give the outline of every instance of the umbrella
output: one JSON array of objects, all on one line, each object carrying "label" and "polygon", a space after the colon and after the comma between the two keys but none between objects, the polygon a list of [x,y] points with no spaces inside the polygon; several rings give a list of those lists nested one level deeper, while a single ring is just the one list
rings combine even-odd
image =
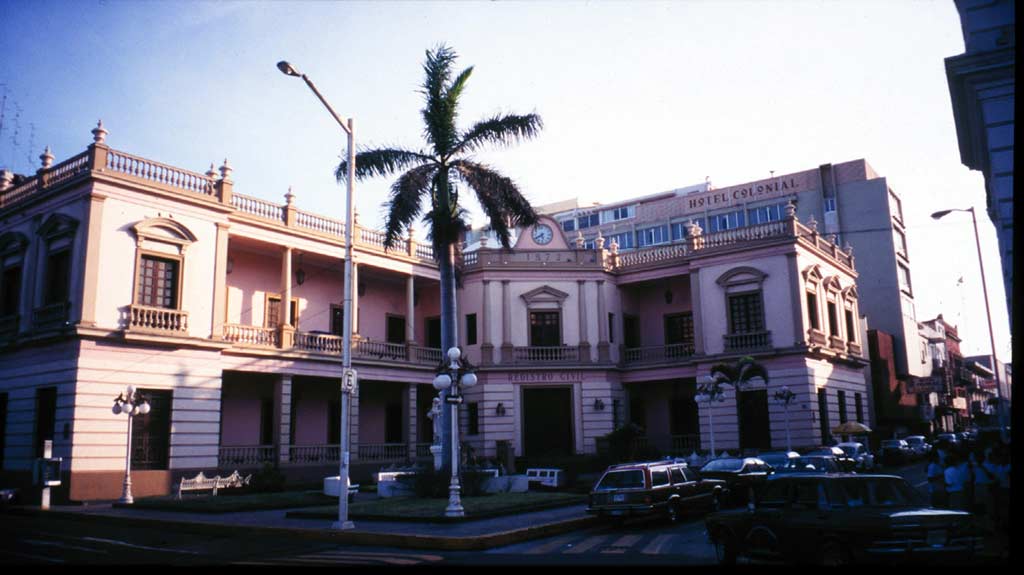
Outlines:
[{"label": "umbrella", "polygon": [[832,429],[832,434],[845,435],[856,435],[867,434],[873,431],[867,426],[860,422],[852,421],[848,421],[839,425]]}]

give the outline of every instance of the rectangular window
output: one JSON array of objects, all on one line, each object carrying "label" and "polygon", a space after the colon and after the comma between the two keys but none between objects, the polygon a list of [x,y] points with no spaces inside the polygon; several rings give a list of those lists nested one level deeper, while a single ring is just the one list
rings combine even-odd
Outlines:
[{"label": "rectangular window", "polygon": [[752,225],[783,220],[785,213],[785,203],[780,203],[767,206],[763,206],[752,208],[748,211],[748,215],[749,225]]},{"label": "rectangular window", "polygon": [[[281,300],[281,296],[268,296],[267,300],[266,319],[266,326],[271,328],[279,326],[282,320],[281,315],[282,311]],[[298,302],[296,298],[292,298],[290,305],[291,320],[290,323],[292,327],[297,328],[298,318]]]},{"label": "rectangular window", "polygon": [[856,326],[854,322],[853,312],[849,309],[845,309],[845,313],[846,331],[847,341],[852,342],[856,342]]},{"label": "rectangular window", "polygon": [[846,402],[845,391],[839,390],[837,393],[838,400],[839,414],[840,423],[845,423],[847,420],[847,415]]},{"label": "rectangular window", "polygon": [[833,301],[828,301],[827,305],[829,329],[829,335],[838,337],[839,336],[837,320],[838,322],[836,303]]},{"label": "rectangular window", "polygon": [[426,347],[440,349],[442,345],[441,328],[441,322],[439,317],[434,317],[432,318],[426,318],[425,322],[426,332]]},{"label": "rectangular window", "polygon": [[564,231],[576,231],[576,223],[575,219],[568,219],[570,220],[565,220],[560,223]]},{"label": "rectangular window", "polygon": [[731,334],[753,333],[764,331],[764,320],[761,291],[742,294],[733,294],[728,296],[729,312],[729,326]]},{"label": "rectangular window", "polygon": [[908,259],[908,253],[906,243],[905,234],[899,230],[894,226],[892,230],[895,249],[897,253]]},{"label": "rectangular window", "polygon": [[824,210],[826,213],[831,212],[836,212],[836,197],[824,197]]},{"label": "rectangular window", "polygon": [[260,445],[273,445],[274,421],[274,404],[272,398],[261,398],[260,428]]},{"label": "rectangular window", "polygon": [[627,219],[633,217],[635,213],[635,206],[624,206],[622,207],[602,211],[600,214],[600,221],[602,224]]},{"label": "rectangular window", "polygon": [[474,313],[466,315],[466,345],[475,345],[477,342],[477,315]]},{"label": "rectangular window", "polygon": [[864,416],[862,404],[862,397],[860,393],[855,393],[855,406],[857,421],[864,422]]},{"label": "rectangular window", "polygon": [[691,221],[695,223],[700,227],[702,231],[706,232],[707,229],[703,218],[693,218],[693,219],[681,222],[673,222],[670,226],[670,235],[672,241],[678,241],[683,239],[689,237],[689,224]]},{"label": "rectangular window", "polygon": [[637,241],[639,247],[643,247],[661,244],[669,242],[669,235],[667,226],[664,225],[637,230]]},{"label": "rectangular window", "polygon": [[624,342],[625,348],[636,348],[640,347],[641,343],[639,324],[639,320],[636,316],[624,315],[623,320]]},{"label": "rectangular window", "polygon": [[63,303],[68,302],[70,275],[70,249],[65,249],[49,254],[47,261],[45,290],[44,295],[44,305]]},{"label": "rectangular window", "polygon": [[331,322],[330,329],[332,334],[339,336],[344,336],[344,307],[334,304],[330,304],[331,316]]},{"label": "rectangular window", "polygon": [[21,278],[21,266],[4,268],[0,279],[0,317],[12,316],[19,313],[20,302]]},{"label": "rectangular window", "polygon": [[143,255],[140,259],[138,280],[137,284],[138,294],[137,301],[139,305],[169,309],[178,309],[178,296],[179,262],[175,260]]},{"label": "rectangular window", "polygon": [[820,330],[820,325],[818,307],[816,294],[812,292],[806,292],[806,301],[810,326],[812,328],[816,330]]},{"label": "rectangular window", "polygon": [[898,271],[899,288],[907,294],[912,296],[912,289],[909,268],[899,264],[897,265]]},{"label": "rectangular window", "polygon": [[387,343],[396,344],[403,344],[406,340],[406,321],[404,316],[386,314],[386,338]]},{"label": "rectangular window", "polygon": [[131,462],[132,469],[147,470],[168,469],[171,425],[172,394],[171,390],[147,390],[138,390],[146,397],[150,405],[150,411],[146,415],[133,415],[132,448]]},{"label": "rectangular window", "polygon": [[818,399],[820,434],[821,432],[822,443],[826,443],[831,436],[830,431],[831,428],[829,424],[828,410],[827,393],[825,389],[819,389],[817,393]]},{"label": "rectangular window", "polygon": [[590,227],[599,225],[600,218],[598,213],[577,217],[577,223],[578,229],[585,229]]},{"label": "rectangular window", "polygon": [[34,453],[36,457],[42,457],[43,451],[44,441],[49,440],[53,440],[54,436],[56,418],[57,398],[57,387],[45,387],[36,390],[36,420]]},{"label": "rectangular window", "polygon": [[614,343],[614,313],[608,313],[608,333],[609,343]]},{"label": "rectangular window", "polygon": [[712,233],[746,226],[743,210],[728,213],[713,215],[708,218],[710,227],[709,232]]},{"label": "rectangular window", "polygon": [[692,345],[694,342],[694,332],[693,317],[691,312],[669,315],[664,316],[664,336],[665,345],[684,344],[688,344]]},{"label": "rectangular window", "polygon": [[476,402],[467,403],[468,435],[479,435],[479,404]]},{"label": "rectangular window", "polygon": [[530,345],[535,347],[542,346],[558,346],[561,344],[560,331],[560,314],[556,311],[546,311],[542,312],[530,312],[529,316],[530,322]]},{"label": "rectangular window", "polygon": [[896,218],[902,223],[903,220],[902,205],[900,198],[896,196],[894,192],[890,189],[888,192],[889,201],[891,216]]},{"label": "rectangular window", "polygon": [[622,232],[609,236],[606,240],[605,247],[609,249],[613,241],[613,240],[618,243],[620,249],[631,249],[635,247],[633,232]]}]

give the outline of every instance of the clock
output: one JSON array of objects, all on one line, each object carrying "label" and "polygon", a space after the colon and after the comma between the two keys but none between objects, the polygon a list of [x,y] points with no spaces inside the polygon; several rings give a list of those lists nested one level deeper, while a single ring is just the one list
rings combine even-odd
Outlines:
[{"label": "clock", "polygon": [[532,234],[532,238],[538,245],[546,245],[553,239],[553,233],[551,227],[545,224],[538,224],[533,227]]}]

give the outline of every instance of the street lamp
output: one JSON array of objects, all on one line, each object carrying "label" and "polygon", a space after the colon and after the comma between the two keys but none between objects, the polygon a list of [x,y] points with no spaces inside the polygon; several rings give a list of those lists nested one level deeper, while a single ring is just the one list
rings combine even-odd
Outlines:
[{"label": "street lamp", "polygon": [[708,459],[714,459],[716,455],[715,451],[713,425],[713,418],[711,408],[712,404],[716,402],[724,402],[725,398],[721,383],[716,379],[709,376],[701,376],[698,380],[698,392],[695,396],[695,401],[707,403],[709,426],[711,457]]},{"label": "street lamp", "polygon": [[948,209],[935,212],[930,216],[937,221],[953,211],[970,212],[975,236],[978,259],[982,282],[984,300],[988,325],[991,350],[991,363],[996,384],[997,414],[1001,435],[1005,427],[1004,412],[998,366],[996,362],[996,349],[990,309],[980,241],[974,208],[973,206],[967,209]]},{"label": "street lamp", "polygon": [[790,429],[790,423],[788,413],[788,405],[794,401],[797,395],[786,386],[784,386],[774,393],[773,398],[782,403],[784,408],[787,451],[792,451]]},{"label": "street lamp", "polygon": [[341,390],[341,446],[339,486],[339,511],[338,520],[332,527],[336,529],[351,529],[355,527],[354,523],[348,519],[348,505],[347,488],[349,476],[349,396],[354,391],[357,380],[356,372],[351,366],[352,302],[352,240],[353,200],[355,172],[354,122],[352,118],[343,121],[321,94],[305,74],[300,73],[287,61],[279,61],[276,67],[287,76],[301,77],[326,108],[347,135],[348,157],[348,168],[346,196],[346,215],[344,231],[345,248],[343,318],[343,370]]},{"label": "street lamp", "polygon": [[477,376],[471,371],[472,365],[466,360],[461,358],[461,351],[456,347],[452,347],[447,352],[449,363],[446,367],[442,364],[440,372],[433,380],[433,387],[442,392],[448,389],[453,388],[444,400],[451,406],[451,422],[452,450],[451,481],[449,491],[449,504],[445,512],[446,517],[464,517],[464,511],[460,497],[460,488],[458,467],[460,459],[458,433],[458,404],[462,403],[463,399],[460,392],[462,388],[469,388],[477,384]]},{"label": "street lamp", "polygon": [[128,417],[127,440],[125,473],[122,496],[118,502],[125,504],[132,504],[130,468],[131,462],[132,430],[133,415],[144,415],[150,412],[150,405],[146,397],[132,386],[129,385],[124,393],[115,398],[112,411],[116,416],[124,412]]}]

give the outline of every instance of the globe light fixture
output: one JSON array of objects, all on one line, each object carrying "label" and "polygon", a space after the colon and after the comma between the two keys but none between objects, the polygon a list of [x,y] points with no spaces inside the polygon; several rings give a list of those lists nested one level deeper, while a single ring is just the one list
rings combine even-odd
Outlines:
[{"label": "globe light fixture", "polygon": [[[446,517],[463,517],[465,512],[461,502],[461,489],[458,464],[460,459],[458,433],[458,405],[463,402],[462,390],[470,388],[477,384],[479,378],[472,372],[473,367],[462,355],[461,350],[457,347],[452,347],[447,352],[448,364],[441,363],[440,371],[433,381],[433,386],[440,391],[451,390],[445,400],[451,407],[452,460],[451,473],[451,480],[449,490],[449,504],[445,512]],[[503,406],[499,404],[498,409],[503,412]]]},{"label": "globe light fixture", "polygon": [[118,415],[125,413],[128,417],[125,472],[122,495],[118,502],[125,504],[133,504],[131,489],[131,477],[130,473],[131,465],[132,429],[133,418],[136,415],[145,415],[149,413],[151,408],[147,398],[132,386],[129,385],[126,390],[115,399],[112,408],[113,414]]}]

